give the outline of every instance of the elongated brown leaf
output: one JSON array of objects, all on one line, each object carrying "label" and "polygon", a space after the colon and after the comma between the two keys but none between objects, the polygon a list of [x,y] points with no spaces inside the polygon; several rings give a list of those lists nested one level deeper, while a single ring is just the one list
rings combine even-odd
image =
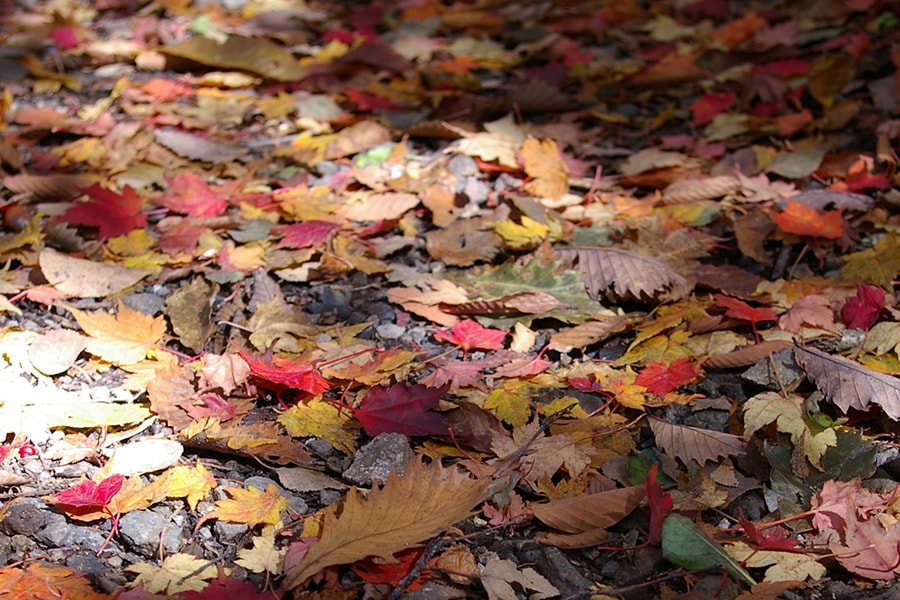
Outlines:
[{"label": "elongated brown leaf", "polygon": [[732,175],[721,175],[681,180],[667,186],[663,192],[662,199],[665,204],[673,204],[695,202],[718,198],[737,192],[742,188],[740,180]]},{"label": "elongated brown leaf", "polygon": [[616,334],[628,330],[643,319],[639,316],[632,314],[627,315],[599,316],[597,320],[587,322],[562,332],[552,335],[550,341],[558,347],[567,349],[572,348],[582,348],[601,341]]},{"label": "elongated brown leaf", "polygon": [[796,361],[806,372],[808,376],[827,397],[846,413],[851,408],[865,411],[870,409],[872,403],[879,405],[892,420],[900,420],[900,382],[897,378],[870,370],[855,362],[843,357],[831,355],[811,347],[795,346],[794,357]]},{"label": "elongated brown leaf", "polygon": [[654,434],[657,445],[670,455],[681,459],[686,463],[692,459],[702,466],[707,461],[714,461],[719,457],[741,454],[744,452],[744,441],[739,437],[731,434],[676,424],[669,423],[661,419],[649,416],[649,425]]},{"label": "elongated brown leaf", "polygon": [[341,503],[326,508],[321,526],[322,537],[311,545],[304,556],[290,569],[292,551],[302,553],[303,547],[296,545],[289,547],[286,558],[287,575],[284,583],[285,589],[293,589],[324,568],[334,565],[347,564],[372,556],[390,559],[393,554],[422,542],[444,529],[468,517],[473,507],[483,500],[488,480],[476,481],[454,468],[444,468],[437,462],[426,464],[419,461],[412,464],[400,478],[393,472],[382,489],[374,489],[365,497],[357,490],[351,490]]},{"label": "elongated brown leaf", "polygon": [[757,344],[745,347],[726,353],[712,355],[703,363],[705,368],[735,368],[754,364],[769,355],[792,346],[791,342],[784,340],[768,340]]},{"label": "elongated brown leaf", "polygon": [[689,292],[687,280],[654,257],[616,248],[592,247],[555,248],[556,255],[584,273],[584,282],[591,297],[597,299],[601,293],[612,301],[629,300],[672,300],[680,298]]},{"label": "elongated brown leaf", "polygon": [[519,292],[488,300],[481,300],[457,304],[440,304],[441,309],[451,314],[459,315],[512,316],[546,313],[562,305],[558,298],[542,292]]},{"label": "elongated brown leaf", "polygon": [[541,533],[536,536],[536,540],[542,543],[559,547],[572,548],[586,547],[603,542],[607,536],[606,529],[618,522],[634,510],[646,495],[644,486],[632,486],[589,495],[567,498],[530,506],[535,516],[549,526],[566,533]]}]

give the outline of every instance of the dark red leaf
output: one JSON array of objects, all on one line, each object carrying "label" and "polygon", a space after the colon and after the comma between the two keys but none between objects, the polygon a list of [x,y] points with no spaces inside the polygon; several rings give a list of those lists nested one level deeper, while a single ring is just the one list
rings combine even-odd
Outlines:
[{"label": "dark red leaf", "polygon": [[95,184],[83,191],[92,199],[86,202],[80,202],[68,209],[58,220],[99,228],[98,236],[102,240],[126,234],[135,229],[144,227],[147,223],[146,215],[141,213],[141,201],[134,189],[126,185],[121,195]]},{"label": "dark red leaf", "polygon": [[885,304],[885,293],[883,289],[866,284],[859,284],[856,295],[848,299],[842,308],[840,313],[843,323],[849,328],[857,328],[866,330],[877,321]]},{"label": "dark red leaf", "polygon": [[673,510],[673,500],[671,494],[664,492],[658,480],[658,465],[653,464],[648,472],[645,484],[650,511],[650,521],[648,539],[649,545],[658,546],[661,544],[661,538],[662,526],[665,519]]},{"label": "dark red leaf", "polygon": [[276,600],[282,596],[283,592],[276,591],[267,589],[261,592],[257,590],[256,586],[250,582],[227,577],[221,573],[217,578],[210,581],[206,588],[200,591],[187,590],[179,592],[179,596],[187,600]]},{"label": "dark red leaf", "polygon": [[378,386],[371,388],[360,405],[355,411],[355,416],[363,425],[367,434],[373,436],[383,433],[401,433],[411,436],[446,435],[448,432],[441,415],[430,411],[447,391],[448,387],[428,388],[422,385],[403,382],[389,386]]},{"label": "dark red leaf", "polygon": [[747,520],[741,511],[739,515],[739,521],[751,541],[756,545],[759,550],[786,551],[796,550],[799,540],[791,538],[786,538],[782,529],[778,528],[775,532],[767,536],[763,536],[759,530],[751,521]]},{"label": "dark red leaf", "polygon": [[55,496],[57,504],[73,507],[88,507],[103,508],[119,492],[125,479],[123,475],[116,474],[109,477],[98,483],[91,480],[86,480],[75,485],[68,489],[58,492]]}]

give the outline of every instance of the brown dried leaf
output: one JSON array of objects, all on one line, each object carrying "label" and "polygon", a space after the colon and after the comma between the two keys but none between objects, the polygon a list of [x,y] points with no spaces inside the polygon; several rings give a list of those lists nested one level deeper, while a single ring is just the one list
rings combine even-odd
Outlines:
[{"label": "brown dried leaf", "polygon": [[583,272],[585,285],[592,298],[597,299],[601,293],[613,301],[630,300],[674,300],[685,296],[690,290],[686,279],[655,258],[638,253],[616,248],[592,247],[555,248],[557,256]]},{"label": "brown dried leaf", "polygon": [[870,409],[872,403],[879,405],[892,420],[900,420],[900,382],[897,378],[870,370],[855,362],[843,357],[831,355],[814,348],[794,346],[794,359],[806,371],[807,375],[827,397],[846,413],[851,408],[866,411]]},{"label": "brown dried leaf", "polygon": [[285,565],[287,573],[284,584],[285,589],[294,589],[327,566],[352,563],[370,556],[382,557],[389,560],[394,553],[418,544],[473,513],[472,508],[483,500],[489,480],[476,481],[455,468],[444,468],[437,462],[426,464],[419,460],[408,467],[403,477],[392,473],[382,489],[374,489],[364,497],[358,490],[351,490],[343,501],[324,510],[319,540],[311,545],[305,555],[291,566],[291,554],[296,545],[289,547]]},{"label": "brown dried leaf", "polygon": [[740,180],[736,177],[731,175],[724,175],[687,179],[677,181],[667,186],[663,192],[662,198],[663,204],[673,204],[697,202],[719,198],[739,191],[742,187]]},{"label": "brown dried leaf", "polygon": [[453,305],[447,304],[440,304],[441,309],[451,314],[458,315],[480,315],[496,317],[507,316],[517,316],[529,314],[540,314],[549,312],[561,306],[561,302],[551,295],[540,292],[520,292],[489,300],[482,300]]},{"label": "brown dried leaf", "polygon": [[2,183],[13,193],[28,193],[41,198],[48,198],[58,201],[74,199],[82,194],[82,190],[89,187],[95,182],[85,176],[64,174],[37,175],[25,173],[3,177]]},{"label": "brown dried leaf", "polygon": [[634,315],[600,315],[595,317],[596,320],[585,323],[553,335],[549,340],[557,347],[561,349],[583,348],[587,346],[601,341],[616,334],[624,332],[643,319]]},{"label": "brown dried leaf", "polygon": [[712,355],[703,363],[705,368],[734,368],[752,365],[773,353],[792,346],[793,344],[786,340],[768,340],[755,345],[748,346],[731,352],[720,354]]},{"label": "brown dried leaf", "polygon": [[725,457],[744,453],[744,442],[739,436],[711,430],[670,423],[648,415],[650,428],[653,432],[658,446],[668,454],[681,459],[686,463],[693,460],[702,466],[706,461],[714,461],[719,457]]},{"label": "brown dried leaf", "polygon": [[502,245],[502,238],[494,232],[491,225],[483,218],[473,218],[454,222],[445,229],[429,232],[426,236],[426,247],[429,254],[434,258],[452,266],[468,266],[480,261],[490,261],[498,254]]},{"label": "brown dried leaf", "polygon": [[633,486],[604,492],[562,499],[540,504],[533,504],[529,506],[537,518],[546,524],[565,533],[541,533],[536,536],[537,541],[550,545],[567,548],[580,548],[602,543],[607,537],[606,529],[618,522],[635,509],[645,496],[644,486]]}]

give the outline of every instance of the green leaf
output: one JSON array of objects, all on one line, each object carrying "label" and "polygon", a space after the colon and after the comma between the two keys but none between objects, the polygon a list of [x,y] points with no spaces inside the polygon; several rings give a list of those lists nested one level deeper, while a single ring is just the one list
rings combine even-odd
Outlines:
[{"label": "green leaf", "polygon": [[703,569],[713,567],[721,567],[726,569],[738,579],[750,585],[756,585],[755,581],[745,569],[727,554],[723,547],[710,538],[689,518],[673,513],[666,517],[662,529],[662,551],[665,558],[674,564],[689,569]]}]

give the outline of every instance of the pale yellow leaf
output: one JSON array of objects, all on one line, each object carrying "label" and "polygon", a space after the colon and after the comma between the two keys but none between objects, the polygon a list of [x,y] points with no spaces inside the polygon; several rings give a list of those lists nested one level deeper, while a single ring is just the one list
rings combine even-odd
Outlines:
[{"label": "pale yellow leaf", "polygon": [[200,592],[208,585],[208,581],[214,579],[217,575],[217,567],[208,561],[183,553],[177,553],[167,557],[159,567],[146,563],[139,563],[128,566],[126,570],[139,574],[134,583],[141,584],[146,592],[153,594],[164,593],[171,596],[181,592],[190,591]]}]

